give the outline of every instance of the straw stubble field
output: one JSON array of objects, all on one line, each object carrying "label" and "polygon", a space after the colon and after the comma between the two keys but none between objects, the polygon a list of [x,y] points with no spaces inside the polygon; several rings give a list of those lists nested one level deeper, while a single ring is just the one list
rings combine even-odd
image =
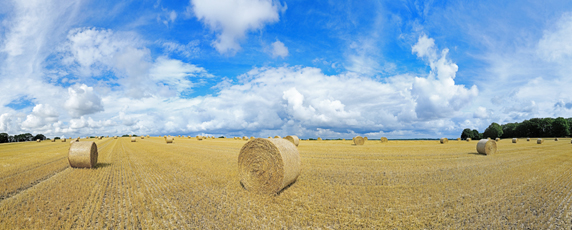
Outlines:
[{"label": "straw stubble field", "polygon": [[166,144],[163,137],[151,137],[131,142],[129,138],[95,140],[99,150],[98,166],[94,169],[76,169],[68,167],[67,152],[70,144],[59,142],[0,144],[0,229],[25,228],[135,228],[170,229],[193,228],[221,229],[236,228],[337,228],[471,228],[570,228],[572,224],[572,146],[569,140],[556,142],[548,139],[543,145],[524,141],[513,144],[509,139],[499,141],[496,155],[476,155],[476,141],[467,142],[451,141],[444,145],[436,141],[391,141],[386,143],[370,140],[361,146],[354,146],[351,141],[300,141],[299,150],[302,163],[302,172],[297,182],[276,196],[255,195],[243,189],[239,184],[237,158],[241,147],[246,141],[230,139],[214,139],[199,141],[195,139],[178,138],[171,144]]}]

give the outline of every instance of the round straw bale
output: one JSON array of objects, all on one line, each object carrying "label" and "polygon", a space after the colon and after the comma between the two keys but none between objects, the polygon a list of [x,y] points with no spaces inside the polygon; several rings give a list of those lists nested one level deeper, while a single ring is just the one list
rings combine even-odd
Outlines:
[{"label": "round straw bale", "polygon": [[446,138],[441,138],[440,141],[441,144],[445,144],[448,143],[448,139]]},{"label": "round straw bale", "polygon": [[132,137],[131,140],[131,142],[136,142],[136,137]]},{"label": "round straw bale", "polygon": [[51,142],[55,142],[57,140],[53,139],[52,138]]},{"label": "round straw bale", "polygon": [[513,138],[512,141],[512,143],[517,143],[518,142],[518,138]]},{"label": "round straw bale", "polygon": [[461,138],[457,138],[457,141],[461,141]]},{"label": "round straw bale", "polygon": [[37,142],[41,142],[41,140],[40,139],[36,139]]},{"label": "round straw bale", "polygon": [[385,137],[381,137],[380,140],[383,144],[384,143],[388,142],[388,139]]},{"label": "round straw bale", "polygon": [[71,167],[78,168],[93,168],[97,164],[98,156],[97,146],[94,142],[89,141],[85,142],[74,142],[70,147],[68,154],[68,160]]},{"label": "round straw bale", "polygon": [[537,140],[537,144],[541,144],[545,141],[541,138],[538,138]]},{"label": "round straw bale", "polygon": [[478,153],[486,155],[491,155],[496,153],[497,149],[496,141],[494,141],[486,139],[482,139],[477,143],[477,147],[476,148]]},{"label": "round straw bale", "polygon": [[66,140],[67,139],[63,138],[62,137],[61,142],[66,142]]},{"label": "round straw bale", "polygon": [[469,142],[471,141],[471,138],[466,138],[466,141]]},{"label": "round straw bale", "polygon": [[486,138],[489,140],[491,140],[491,138],[489,137]]},{"label": "round straw bale", "polygon": [[284,139],[271,139],[257,138],[246,143],[240,151],[238,159],[239,173],[240,182],[245,189],[252,192],[260,194],[276,194],[289,185],[295,182],[300,174],[301,169],[301,165],[299,153],[295,145]]},{"label": "round straw bale", "polygon": [[363,145],[365,141],[363,137],[359,136],[357,136],[353,138],[353,143],[356,145]]},{"label": "round straw bale", "polygon": [[132,137],[132,135],[129,135],[129,137]]},{"label": "round straw bale", "polygon": [[530,138],[527,138],[527,141],[530,141]]},{"label": "round straw bale", "polygon": [[141,139],[144,139],[146,137],[142,136],[141,135]]},{"label": "round straw bale", "polygon": [[557,138],[555,138],[554,141],[559,141],[559,139]]},{"label": "round straw bale", "polygon": [[273,137],[275,138],[281,138],[281,137],[277,135],[275,136]]},{"label": "round straw bale", "polygon": [[501,139],[497,137],[495,140],[497,142],[499,142]]},{"label": "round straw bale", "polygon": [[252,136],[251,135],[250,140],[254,140],[256,138]]},{"label": "round straw bale", "polygon": [[572,140],[571,138],[571,142],[572,144]]},{"label": "round straw bale", "polygon": [[169,143],[173,143],[173,140],[175,140],[171,137],[166,137],[165,140],[167,144]]},{"label": "round straw bale", "polygon": [[242,139],[243,140],[248,140],[248,137],[247,136],[243,136]]},{"label": "round straw bale", "polygon": [[322,138],[320,137],[317,138],[318,141],[322,141]]},{"label": "round straw bale", "polygon": [[296,146],[300,145],[299,144],[300,139],[297,136],[291,135],[287,136],[284,139],[289,141],[293,143]]},{"label": "round straw bale", "polygon": [[368,140],[368,137],[365,137],[363,138],[365,142],[366,141]]}]

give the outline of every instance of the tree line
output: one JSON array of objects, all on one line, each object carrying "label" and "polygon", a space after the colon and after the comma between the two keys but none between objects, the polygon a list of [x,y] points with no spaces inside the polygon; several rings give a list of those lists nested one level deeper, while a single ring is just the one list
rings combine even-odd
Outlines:
[{"label": "tree line", "polygon": [[461,139],[472,138],[470,139],[495,138],[504,138],[527,137],[568,137],[572,132],[572,118],[567,118],[559,117],[557,118],[533,118],[522,122],[510,123],[500,125],[494,122],[486,128],[484,132],[480,133],[475,129],[472,130],[467,128],[461,133]]},{"label": "tree line", "polygon": [[33,135],[29,133],[20,134],[12,136],[11,136],[6,133],[0,133],[0,143],[15,142],[34,141],[38,139],[42,140],[46,140],[47,138],[42,134]]}]

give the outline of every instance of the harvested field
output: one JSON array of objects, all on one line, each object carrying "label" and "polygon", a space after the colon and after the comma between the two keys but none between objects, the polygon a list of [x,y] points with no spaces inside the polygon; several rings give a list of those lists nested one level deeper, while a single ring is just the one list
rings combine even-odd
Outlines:
[{"label": "harvested field", "polygon": [[301,160],[301,172],[296,182],[277,195],[258,195],[241,188],[238,176],[238,155],[241,147],[248,142],[218,138],[207,142],[194,139],[177,139],[177,144],[166,144],[164,137],[149,137],[132,144],[129,138],[95,140],[99,154],[98,163],[94,169],[80,169],[70,168],[67,161],[68,142],[35,142],[0,144],[0,229],[118,228],[167,229],[278,229],[282,228],[387,229],[509,229],[570,229],[572,225],[572,150],[569,138],[562,141],[547,141],[540,145],[533,142],[520,142],[513,144],[511,139],[499,140],[496,154],[487,156],[476,154],[476,142],[453,142],[443,145],[436,141],[412,141],[370,142],[356,149],[352,141],[300,141],[298,148]]}]

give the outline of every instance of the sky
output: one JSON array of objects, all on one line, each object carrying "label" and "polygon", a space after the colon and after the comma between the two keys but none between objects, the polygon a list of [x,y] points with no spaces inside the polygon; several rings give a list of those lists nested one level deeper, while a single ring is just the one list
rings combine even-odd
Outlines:
[{"label": "sky", "polygon": [[350,138],[357,135],[367,136],[371,139],[385,137],[392,139],[458,137],[465,127],[482,131],[493,122],[503,124],[538,117],[572,117],[572,1],[363,1],[186,0],[182,1],[154,0],[123,1],[39,0],[0,0],[0,132],[13,134],[28,133],[64,137],[135,134],[140,135],[175,135],[254,136],[258,137],[296,135],[303,138]]}]

